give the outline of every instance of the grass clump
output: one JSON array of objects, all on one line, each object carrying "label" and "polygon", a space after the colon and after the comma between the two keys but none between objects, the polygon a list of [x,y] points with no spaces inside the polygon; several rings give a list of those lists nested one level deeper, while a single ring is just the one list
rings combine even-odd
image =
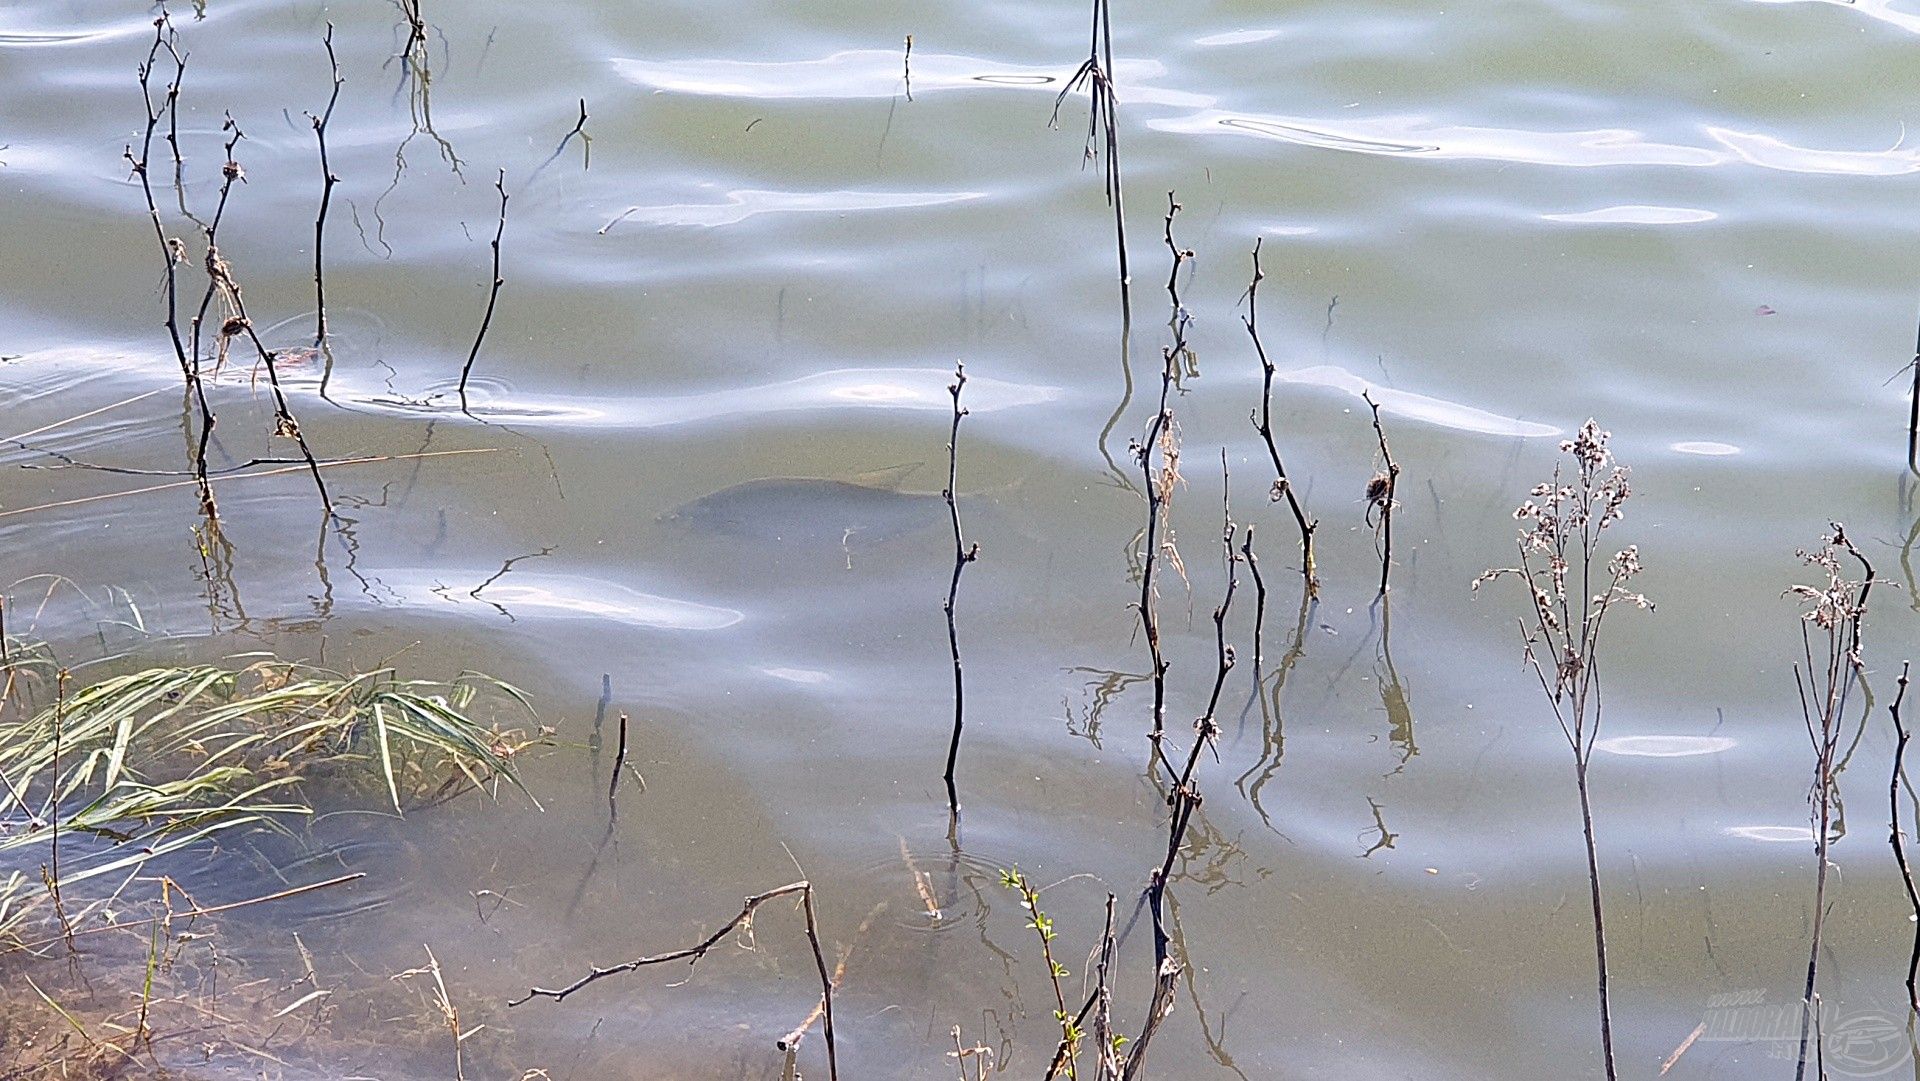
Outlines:
[{"label": "grass clump", "polygon": [[512,760],[531,740],[522,730],[505,730],[476,719],[473,708],[482,693],[526,706],[524,695],[508,684],[466,672],[448,683],[404,679],[391,667],[352,676],[278,659],[254,659],[240,666],[191,665],[148,668],[71,689],[71,675],[29,654],[5,671],[12,697],[0,701],[0,935],[6,935],[65,887],[116,872],[129,875],[143,864],[237,825],[310,812],[306,789],[325,784],[331,798],[380,802],[398,811],[432,805],[474,788],[521,784]]}]

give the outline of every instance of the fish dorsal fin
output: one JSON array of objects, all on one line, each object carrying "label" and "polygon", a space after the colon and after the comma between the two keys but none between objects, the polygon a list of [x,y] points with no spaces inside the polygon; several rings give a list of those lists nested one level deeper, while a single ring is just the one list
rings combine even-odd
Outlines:
[{"label": "fish dorsal fin", "polygon": [[911,475],[924,466],[925,462],[912,462],[871,470],[853,475],[848,479],[853,483],[866,487],[889,491],[898,491],[904,483]]}]

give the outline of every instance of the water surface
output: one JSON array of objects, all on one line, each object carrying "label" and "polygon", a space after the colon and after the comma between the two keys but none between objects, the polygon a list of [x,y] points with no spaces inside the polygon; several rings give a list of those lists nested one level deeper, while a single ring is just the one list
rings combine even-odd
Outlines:
[{"label": "water surface", "polygon": [[[768,912],[755,951],[605,984],[562,1004],[502,1005],[530,985],[697,940],[748,894],[805,874],[818,885],[826,937],[851,951],[838,1014],[846,1076],[945,1078],[954,1023],[1016,1075],[1044,1071],[1053,1008],[1032,937],[996,869],[1015,864],[1043,883],[1077,988],[1109,888],[1127,911],[1164,846],[1164,803],[1145,777],[1149,701],[1132,603],[1142,505],[1127,443],[1146,429],[1168,315],[1161,214],[1177,189],[1198,371],[1174,398],[1186,457],[1173,520],[1187,575],[1163,577],[1174,729],[1183,742],[1212,674],[1221,447],[1271,591],[1258,688],[1244,577],[1220,756],[1199,768],[1206,801],[1171,892],[1186,976],[1152,1060],[1161,1077],[1527,1078],[1598,1075],[1583,861],[1568,752],[1520,658],[1514,595],[1467,585],[1511,556],[1511,508],[1550,467],[1559,434],[1598,416],[1636,473],[1623,539],[1639,543],[1657,611],[1621,615],[1608,648],[1606,733],[1594,766],[1623,1064],[1647,1076],[1728,993],[1795,1001],[1812,898],[1805,799],[1811,762],[1794,692],[1796,551],[1843,519],[1886,578],[1867,634],[1875,704],[1846,777],[1849,817],[1822,979],[1840,1017],[1900,1016],[1908,912],[1885,846],[1886,698],[1915,633],[1900,368],[1911,352],[1920,151],[1908,139],[1920,18],[1886,3],[1550,4],[1482,10],[1414,3],[1114,5],[1133,291],[1131,338],[1123,337],[1109,210],[1082,153],[1083,98],[1053,101],[1087,48],[1084,4],[430,4],[430,101],[394,57],[407,35],[389,7],[235,0],[172,6],[189,62],[180,115],[181,192],[161,191],[169,230],[216,193],[228,109],[248,134],[221,241],[275,347],[311,344],[315,111],[329,90],[321,34],[331,18],[345,82],[328,134],[337,187],[326,244],[333,359],[290,356],[283,374],[316,453],[381,460],[328,472],[351,535],[326,530],[303,472],[220,482],[230,552],[211,591],[194,540],[196,501],[185,468],[178,370],[161,327],[161,261],[121,151],[138,134],[148,12],[90,0],[23,0],[0,18],[0,437],[0,582],[65,656],[272,651],[362,668],[398,651],[423,676],[482,669],[525,687],[562,744],[526,768],[542,804],[467,801],[396,822],[333,818],[284,845],[370,876],[352,889],[260,917],[252,966],[282,984],[300,973],[294,929],[331,979],[411,969],[430,943],[499,1077],[775,1077],[774,1046],[816,994],[797,920]],[[980,555],[959,598],[969,685],[963,829],[950,847],[941,772],[950,706],[944,619],[946,384],[957,359],[969,372],[959,491]],[[1321,529],[1324,597],[1299,616],[1295,553],[1249,415],[1261,388],[1240,305],[1259,237],[1280,444]],[[1378,400],[1404,471],[1389,625],[1371,606],[1376,569],[1361,493],[1376,464],[1365,391]],[[275,454],[265,383],[237,353],[220,378],[217,466]],[[499,305],[462,415],[452,394],[487,300],[499,168],[510,196]],[[1703,1039],[1671,1076],[1741,1078],[1781,1069],[1774,1044]],[[605,723],[629,713],[639,773],[607,845]],[[794,519],[805,531],[705,528],[674,513],[716,498]],[[224,851],[177,873],[225,898],[274,889]],[[1129,1031],[1147,1004],[1146,934],[1133,936],[1118,999]],[[854,488],[901,463],[926,463],[889,501]]]}]

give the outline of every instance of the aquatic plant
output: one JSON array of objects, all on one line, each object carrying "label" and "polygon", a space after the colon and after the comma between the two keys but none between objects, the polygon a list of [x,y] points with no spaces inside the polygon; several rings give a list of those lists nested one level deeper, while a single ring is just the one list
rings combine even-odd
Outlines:
[{"label": "aquatic plant", "polygon": [[[1815,774],[1808,798],[1817,865],[1808,962],[1803,992],[1803,1011],[1796,1079],[1805,1076],[1810,1037],[1815,1035],[1820,1000],[1817,991],[1818,963],[1825,925],[1829,855],[1839,797],[1837,778],[1843,716],[1851,689],[1864,675],[1861,653],[1861,627],[1875,575],[1871,564],[1847,536],[1843,526],[1835,521],[1817,549],[1797,553],[1804,564],[1817,570],[1825,581],[1815,585],[1795,584],[1786,592],[1808,604],[1801,617],[1802,659],[1793,666],[1804,723],[1815,755]],[[1857,581],[1848,579],[1841,559],[1844,555],[1858,562],[1864,575]]]},{"label": "aquatic plant", "polygon": [[1491,580],[1513,578],[1529,591],[1528,614],[1520,620],[1525,661],[1537,677],[1573,755],[1587,860],[1596,960],[1602,1049],[1606,1078],[1617,1079],[1610,1010],[1606,931],[1589,778],[1592,751],[1601,724],[1600,646],[1607,617],[1617,605],[1652,608],[1646,597],[1627,588],[1641,570],[1637,547],[1630,545],[1608,556],[1603,547],[1605,533],[1622,519],[1622,507],[1631,494],[1628,470],[1615,464],[1606,433],[1590,418],[1559,449],[1572,458],[1572,478],[1558,462],[1549,480],[1534,487],[1512,516],[1523,525],[1518,540],[1519,566],[1488,570],[1473,582],[1474,589]]},{"label": "aquatic plant", "polygon": [[[66,669],[53,673],[53,701],[33,712],[0,718],[0,867],[31,849],[46,847],[49,861],[39,892],[17,866],[0,886],[0,933],[16,931],[21,921],[49,899],[60,906],[60,890],[108,873],[125,872],[240,824],[309,811],[302,787],[324,781],[348,790],[371,790],[397,810],[440,801],[502,779],[519,786],[512,758],[528,742],[524,733],[487,726],[469,712],[482,689],[525,704],[522,694],[506,683],[467,673],[449,683],[402,679],[391,667],[351,676],[276,659],[255,659],[238,668],[206,665],[149,668],[104,679],[69,693]],[[46,678],[45,658],[25,653],[5,666],[10,688]]]},{"label": "aquatic plant", "polygon": [[1027,917],[1027,927],[1034,932],[1039,942],[1055,1001],[1054,1018],[1061,1031],[1060,1043],[1048,1071],[1049,1078],[1063,1070],[1070,1081],[1077,1081],[1077,1060],[1084,1033],[1080,1026],[1086,1012],[1077,1016],[1068,1010],[1062,981],[1071,972],[1054,957],[1053,944],[1057,936],[1053,921],[1040,906],[1040,889],[1035,887],[1030,879],[1016,867],[1001,870],[1000,882],[1003,887],[1015,892]]}]

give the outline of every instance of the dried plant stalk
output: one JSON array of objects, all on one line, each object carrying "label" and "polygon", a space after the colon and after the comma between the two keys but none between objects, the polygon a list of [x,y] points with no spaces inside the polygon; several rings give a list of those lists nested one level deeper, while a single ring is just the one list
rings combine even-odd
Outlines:
[{"label": "dried plant stalk", "polygon": [[1628,586],[1641,569],[1636,545],[1605,555],[1603,534],[1622,519],[1622,507],[1631,494],[1628,469],[1616,465],[1608,445],[1609,434],[1590,419],[1559,449],[1572,457],[1572,476],[1557,462],[1551,480],[1535,487],[1513,516],[1523,526],[1518,540],[1519,566],[1490,570],[1475,580],[1474,587],[1499,578],[1514,578],[1529,591],[1529,613],[1520,620],[1525,660],[1536,675],[1573,755],[1587,860],[1596,961],[1602,1051],[1607,1081],[1617,1080],[1611,1020],[1606,930],[1589,780],[1591,757],[1601,720],[1600,648],[1607,617],[1617,604],[1651,609],[1651,602]]}]

